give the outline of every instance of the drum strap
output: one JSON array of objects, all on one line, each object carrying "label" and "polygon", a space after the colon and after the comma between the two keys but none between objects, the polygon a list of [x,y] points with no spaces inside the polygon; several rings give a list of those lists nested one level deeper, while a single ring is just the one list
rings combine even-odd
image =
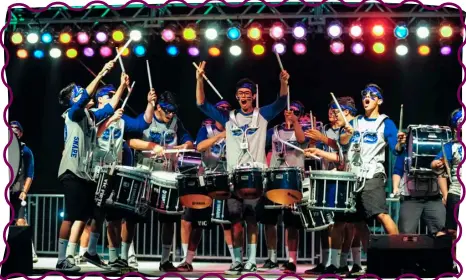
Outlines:
[{"label": "drum strap", "polygon": [[169,129],[173,131],[174,131],[174,129],[177,123],[177,118],[175,115],[172,119],[168,128]]},{"label": "drum strap", "polygon": [[207,134],[208,138],[210,138],[214,136],[214,133],[211,125],[206,125],[205,128],[206,126]]},{"label": "drum strap", "polygon": [[[245,154],[248,154],[251,159],[252,159],[254,163],[256,161],[250,152],[248,143],[247,134],[248,129],[258,128],[258,123],[259,109],[255,108],[253,112],[252,120],[248,128],[243,131],[242,130],[242,134],[241,145],[246,144],[246,149],[242,148],[242,153],[238,157],[236,165],[238,165],[238,163]],[[230,119],[230,120],[233,124],[235,127],[239,128],[236,118],[236,110],[232,110],[229,115]]]}]

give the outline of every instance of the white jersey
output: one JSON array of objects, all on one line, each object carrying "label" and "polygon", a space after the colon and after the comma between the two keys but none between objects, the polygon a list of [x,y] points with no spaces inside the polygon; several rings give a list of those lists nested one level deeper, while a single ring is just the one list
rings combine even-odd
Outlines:
[{"label": "white jersey", "polygon": [[93,155],[93,162],[94,166],[101,163],[105,165],[114,163],[121,164],[122,162],[122,156],[124,137],[123,139],[125,123],[123,119],[121,119],[116,122],[112,122],[110,125],[102,134],[97,140],[97,144],[94,150]]},{"label": "white jersey", "polygon": [[274,126],[271,138],[272,144],[272,157],[270,163],[270,167],[283,167],[287,166],[304,168],[304,163],[305,157],[303,153],[297,150],[286,145],[279,140],[281,140],[299,147],[302,148],[307,148],[307,142],[301,144],[297,141],[294,129],[286,129],[284,125]]},{"label": "white jersey", "polygon": [[[225,138],[219,140],[213,145],[209,149],[202,153],[202,163],[207,169],[219,171],[225,171],[226,169],[224,158],[226,155]],[[206,124],[205,128],[207,132],[207,138],[209,139],[223,132],[219,131],[215,126],[216,125]]]}]

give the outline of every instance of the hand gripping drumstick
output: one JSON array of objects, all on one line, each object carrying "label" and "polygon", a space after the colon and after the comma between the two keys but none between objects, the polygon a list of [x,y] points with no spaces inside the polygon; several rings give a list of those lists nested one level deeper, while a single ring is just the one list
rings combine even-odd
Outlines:
[{"label": "hand gripping drumstick", "polygon": [[403,128],[403,104],[401,104],[400,113],[399,129],[399,132],[402,132]]},{"label": "hand gripping drumstick", "polygon": [[[222,100],[223,98],[222,96],[218,91],[210,81],[205,74],[202,75],[203,77],[211,87]],[[194,62],[193,61],[193,65],[199,72],[200,70],[200,69],[196,63]]]},{"label": "hand gripping drumstick", "polygon": [[[121,68],[123,73],[126,73],[123,62],[121,56],[119,57],[118,58],[120,65]],[[116,48],[116,50],[118,54],[118,49],[116,46],[115,50]]]},{"label": "hand gripping drumstick", "polygon": [[[147,68],[148,77],[150,89],[150,92],[153,88],[152,80],[151,78],[151,74],[149,62],[150,61],[146,60],[146,64]],[[155,110],[155,103],[153,100],[152,104]]]},{"label": "hand gripping drumstick", "polygon": [[133,81],[133,82],[130,89],[129,90],[127,95],[123,103],[121,108],[124,109],[125,106],[129,98],[129,97],[131,94],[135,84],[135,81]]},{"label": "hand gripping drumstick", "polygon": [[[281,71],[284,71],[284,69],[283,65],[281,61],[280,55],[276,52],[275,52],[277,60],[279,64]],[[290,94],[289,87],[288,85],[288,89],[287,104],[287,109],[289,112],[290,108]]]},{"label": "hand gripping drumstick", "polygon": [[[132,41],[132,38],[130,38],[127,42],[120,50],[117,55],[112,61],[115,62],[117,61],[124,51],[129,45]],[[104,77],[108,72],[107,69],[103,74]]]},{"label": "hand gripping drumstick", "polygon": [[[282,143],[286,145],[303,153],[303,154],[305,153],[304,150],[298,147],[283,140],[279,138],[278,140]],[[320,160],[322,159],[316,156],[312,155],[310,156],[316,159]]]},{"label": "hand gripping drumstick", "polygon": [[349,124],[349,123],[346,118],[337,100],[332,92],[330,92],[331,95],[335,103],[343,118],[345,122],[345,125],[348,126]]},{"label": "hand gripping drumstick", "polygon": [[314,129],[314,123],[312,109],[310,112],[311,127],[311,129]]}]

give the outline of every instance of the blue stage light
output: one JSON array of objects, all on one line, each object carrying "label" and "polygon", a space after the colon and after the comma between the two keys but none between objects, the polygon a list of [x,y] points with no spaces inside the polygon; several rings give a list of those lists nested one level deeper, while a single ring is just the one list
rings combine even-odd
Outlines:
[{"label": "blue stage light", "polygon": [[170,56],[174,56],[178,55],[179,51],[177,47],[173,45],[169,45],[166,50],[167,50],[167,52]]}]

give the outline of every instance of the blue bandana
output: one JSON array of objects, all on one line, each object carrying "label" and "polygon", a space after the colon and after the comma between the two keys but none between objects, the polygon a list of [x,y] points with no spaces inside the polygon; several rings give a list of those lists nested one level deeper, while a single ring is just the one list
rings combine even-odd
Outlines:
[{"label": "blue bandana", "polygon": [[85,89],[77,85],[75,85],[72,90],[72,93],[70,97],[70,105],[73,105],[75,102],[74,103],[73,99],[79,96],[83,93]]},{"label": "blue bandana", "polygon": [[455,113],[454,111],[451,117],[451,123],[450,123],[452,127],[456,128],[462,121],[463,120],[462,111],[461,109],[457,109]]},{"label": "blue bandana", "polygon": [[[353,116],[357,114],[357,112],[356,108],[350,107],[352,106],[342,105],[340,104],[341,109],[344,111],[344,110],[348,110]],[[338,109],[337,105],[336,104],[332,104],[331,107],[331,109]]]},{"label": "blue bandana", "polygon": [[382,93],[375,87],[373,86],[367,86],[361,93],[362,97],[364,98],[368,93],[372,96],[373,95],[377,96],[379,99],[383,99]]},{"label": "blue bandana", "polygon": [[177,106],[173,104],[169,103],[161,102],[157,103],[160,105],[165,112],[171,112],[176,113],[177,109]]},{"label": "blue bandana", "polygon": [[256,89],[255,85],[251,83],[246,82],[241,84],[236,87],[236,91],[237,91],[241,88],[245,88],[250,89],[253,94],[256,94]]},{"label": "blue bandana", "polygon": [[101,97],[108,95],[111,98],[113,94],[112,92],[115,92],[116,90],[114,86],[112,85],[106,85],[98,90],[95,95],[95,100],[96,104],[98,102],[98,98]]},{"label": "blue bandana", "polygon": [[23,128],[19,122],[17,121],[11,121],[10,124],[10,126],[17,126],[20,131],[23,132]]}]

